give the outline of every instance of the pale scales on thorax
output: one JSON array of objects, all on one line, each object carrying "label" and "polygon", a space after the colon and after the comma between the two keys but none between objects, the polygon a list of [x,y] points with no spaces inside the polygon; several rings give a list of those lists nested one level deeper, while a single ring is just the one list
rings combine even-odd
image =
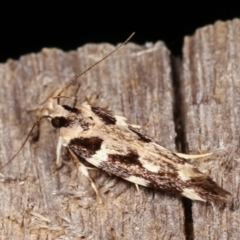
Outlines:
[{"label": "pale scales on thorax", "polygon": [[229,193],[218,186],[212,179],[189,164],[186,160],[184,154],[177,154],[170,151],[163,147],[144,135],[136,128],[126,122],[126,118],[118,116],[114,116],[111,112],[101,108],[93,107],[86,103],[82,104],[79,108],[74,108],[64,105],[58,105],[55,99],[50,99],[47,106],[45,115],[51,116],[52,125],[59,130],[60,135],[57,150],[57,164],[61,164],[60,155],[60,150],[62,145],[68,148],[73,158],[75,163],[79,164],[79,168],[84,175],[89,178],[95,191],[98,194],[95,186],[88,174],[86,168],[80,163],[81,159],[84,159],[93,165],[109,173],[120,177],[136,184],[159,189],[165,190],[171,193],[176,193],[194,200],[206,201],[207,200],[226,200]]}]

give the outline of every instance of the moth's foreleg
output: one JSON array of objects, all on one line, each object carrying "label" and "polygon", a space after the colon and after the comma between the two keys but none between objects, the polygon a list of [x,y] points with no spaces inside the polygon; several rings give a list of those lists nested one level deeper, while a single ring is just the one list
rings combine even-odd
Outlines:
[{"label": "moth's foreleg", "polygon": [[56,160],[55,165],[52,170],[53,174],[54,173],[59,170],[62,166],[61,150],[61,148],[63,144],[62,138],[59,136],[57,147],[56,152]]},{"label": "moth's foreleg", "polygon": [[139,185],[135,183],[135,186],[138,192],[141,191],[139,189]]},{"label": "moth's foreleg", "polygon": [[56,152],[56,167],[57,169],[61,167],[62,163],[61,154],[61,150],[63,143],[63,141],[61,137],[59,136],[57,147]]},{"label": "moth's foreleg", "polygon": [[97,189],[94,183],[89,175],[88,170],[88,169],[92,169],[93,168],[89,168],[82,164],[79,159],[69,147],[68,149],[74,163],[78,166],[79,171],[86,177],[88,178],[90,182],[92,187],[96,194],[99,202],[101,205],[102,201],[100,197]]}]

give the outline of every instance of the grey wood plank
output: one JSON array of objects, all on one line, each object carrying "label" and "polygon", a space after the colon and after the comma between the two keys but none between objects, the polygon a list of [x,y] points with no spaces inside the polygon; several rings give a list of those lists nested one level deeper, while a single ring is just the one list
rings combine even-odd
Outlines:
[{"label": "grey wood plank", "polygon": [[239,177],[240,173],[239,150],[239,134],[240,124],[239,120],[240,104],[240,69],[239,65],[240,59],[240,22],[238,18],[232,21],[222,22],[216,22],[216,23],[197,30],[193,37],[185,37],[183,52],[182,79],[181,86],[182,96],[182,114],[185,134],[185,152],[198,153],[213,152],[213,156],[205,160],[192,161],[196,166],[203,171],[207,171],[212,178],[222,187],[232,193],[233,199],[227,204],[216,204],[193,202],[192,210],[193,228],[194,239],[239,239],[240,232],[239,189]]}]

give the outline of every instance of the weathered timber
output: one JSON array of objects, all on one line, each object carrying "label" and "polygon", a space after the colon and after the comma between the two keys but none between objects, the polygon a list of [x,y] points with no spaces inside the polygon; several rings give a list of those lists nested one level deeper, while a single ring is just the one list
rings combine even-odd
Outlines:
[{"label": "weathered timber", "polygon": [[[184,239],[184,213],[181,198],[150,189],[140,187],[139,193],[134,185],[98,170],[92,170],[91,175],[100,193],[103,202],[100,206],[88,180],[80,174],[73,163],[67,164],[55,174],[52,173],[58,134],[47,120],[40,124],[39,131],[35,131],[32,138],[14,161],[3,169],[1,177],[1,201],[0,206],[2,227],[1,234],[9,238],[50,239],[74,239],[78,237],[88,239],[150,239],[164,239]],[[147,133],[172,150],[175,150],[175,137],[173,113],[173,92],[171,74],[170,54],[163,43],[159,42],[151,47],[141,47],[130,43],[93,69],[76,82],[64,96],[77,96],[80,102],[89,99],[99,106],[106,106],[118,115],[127,116],[129,123],[140,124]],[[44,49],[41,53],[24,56],[18,61],[9,61],[1,66],[0,77],[2,85],[1,92],[1,163],[6,162],[18,148],[39,114],[37,110],[55,90],[59,88],[76,73],[80,72],[111,51],[115,47],[108,44],[97,45],[89,44],[73,52],[65,53],[56,49]],[[69,155],[63,150],[64,160],[70,160]]]},{"label": "weathered timber", "polygon": [[239,155],[240,153],[239,139],[240,131],[240,63],[240,22],[238,18],[232,21],[222,22],[217,22],[213,25],[197,30],[193,37],[186,37],[183,50],[182,77],[181,93],[182,99],[182,121],[184,124],[183,128],[185,132],[185,150],[188,152],[213,152],[213,155],[208,159],[194,161],[194,164],[203,171],[207,171],[211,177],[225,189],[232,193],[232,201],[228,204],[219,205],[203,204],[194,202],[192,210],[193,230],[193,239],[239,239],[240,233],[239,185],[240,167]]}]

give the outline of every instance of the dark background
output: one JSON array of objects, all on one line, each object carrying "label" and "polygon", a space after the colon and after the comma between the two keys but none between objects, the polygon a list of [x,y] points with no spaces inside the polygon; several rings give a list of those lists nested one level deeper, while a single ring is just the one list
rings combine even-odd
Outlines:
[{"label": "dark background", "polygon": [[31,3],[9,1],[4,3],[0,2],[0,62],[4,62],[10,58],[17,59],[22,55],[34,52],[38,52],[44,47],[56,47],[65,50],[73,50],[82,45],[89,42],[109,42],[115,44],[124,41],[131,32],[137,31],[132,41],[141,44],[163,40],[174,55],[181,55],[181,50],[184,36],[188,35],[192,35],[197,28],[213,23],[218,20],[230,20],[234,18],[240,17],[240,8],[230,3],[222,3],[214,2],[218,5],[210,6],[201,2],[185,3],[170,1],[156,5],[157,3],[145,2],[145,4],[119,1],[99,2],[88,1],[88,5],[82,1],[74,1],[45,2],[41,3],[34,1]]}]

